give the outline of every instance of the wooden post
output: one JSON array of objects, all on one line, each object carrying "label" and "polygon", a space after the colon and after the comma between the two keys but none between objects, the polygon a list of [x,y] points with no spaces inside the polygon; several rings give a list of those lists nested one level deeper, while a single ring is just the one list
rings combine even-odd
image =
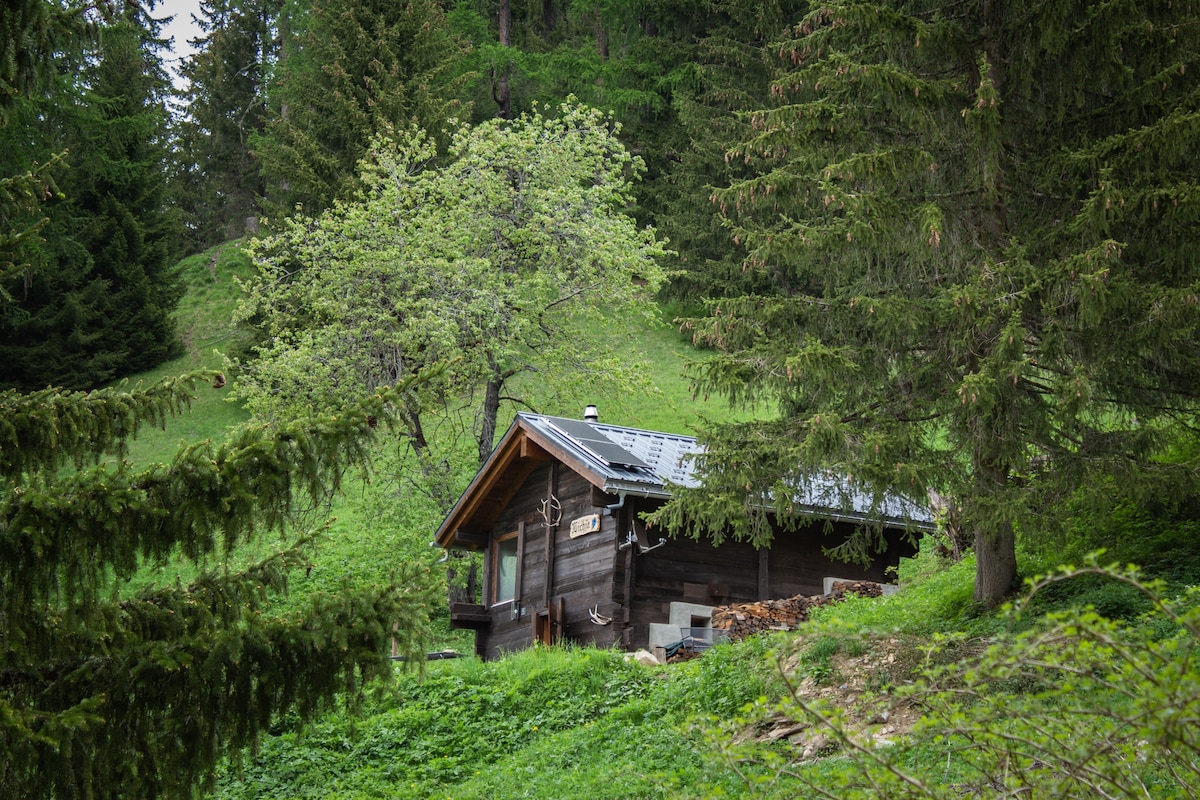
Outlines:
[{"label": "wooden post", "polygon": [[561,511],[558,520],[553,520],[552,504],[556,499],[558,471],[558,462],[553,462],[550,467],[547,485],[547,498],[546,502],[547,514],[545,532],[545,575],[541,608],[548,608],[553,591],[555,549],[558,525],[561,520]]}]

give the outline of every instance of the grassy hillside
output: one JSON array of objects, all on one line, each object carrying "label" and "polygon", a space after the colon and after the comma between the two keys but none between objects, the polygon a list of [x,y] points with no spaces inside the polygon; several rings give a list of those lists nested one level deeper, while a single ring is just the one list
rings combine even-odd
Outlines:
[{"label": "grassy hillside", "polygon": [[264,744],[259,756],[242,766],[240,779],[230,775],[223,781],[219,797],[403,798],[456,797],[616,798],[660,796],[670,787],[723,786],[735,793],[738,781],[730,770],[714,775],[706,761],[701,732],[681,725],[695,713],[727,714],[765,694],[778,695],[779,689],[764,661],[765,641],[755,647],[727,648],[705,659],[659,673],[625,660],[618,654],[595,650],[530,650],[491,664],[469,659],[431,663],[424,679],[407,673],[369,703],[362,718],[352,724],[346,714],[336,713],[303,731],[284,731]]},{"label": "grassy hillside", "polygon": [[[1200,615],[1193,598],[1143,617],[1135,610],[1142,589],[1111,576],[1103,580],[1132,616],[1125,621],[1100,618],[1060,596],[1041,600],[1035,613],[978,615],[970,602],[973,563],[947,564],[927,555],[907,566],[902,593],[885,599],[856,599],[824,610],[798,632],[773,634],[714,648],[699,659],[662,667],[643,667],[615,653],[590,649],[534,648],[488,664],[472,659],[432,662],[423,676],[399,668],[394,685],[380,687],[357,716],[341,708],[303,730],[283,724],[254,757],[225,772],[217,798],[543,798],[591,800],[674,797],[850,798],[1075,797],[1192,797],[1200,788],[1199,744],[1200,670],[1194,659]],[[1062,589],[1089,575],[1052,584]]]},{"label": "grassy hillside", "polygon": [[[183,357],[130,379],[128,383],[151,383],[164,377],[202,369],[223,370],[225,364],[223,355],[235,342],[236,333],[231,321],[234,308],[241,294],[237,279],[249,277],[254,270],[250,262],[236,240],[189,257],[178,265],[188,290],[176,311],[177,325],[187,351]],[[189,413],[169,421],[164,429],[144,431],[131,445],[130,458],[139,463],[160,462],[169,463],[180,444],[220,438],[228,428],[246,421],[248,416],[237,404],[228,402],[226,392],[202,386],[198,390]]]},{"label": "grassy hillside", "polygon": [[[799,631],[716,648],[698,660],[657,669],[636,665],[613,653],[573,649],[533,650],[490,665],[467,659],[428,663],[423,675],[398,666],[395,684],[379,687],[355,713],[341,707],[303,730],[283,720],[257,753],[226,771],[216,795],[223,798],[534,797],[538,798],[737,797],[990,797],[1021,790],[1020,782],[1033,775],[1029,796],[1197,796],[1200,672],[1194,662],[1199,621],[1187,587],[1200,573],[1197,531],[1183,504],[1166,514],[1137,509],[1099,521],[1079,510],[1070,541],[1020,556],[1023,574],[1052,569],[1085,546],[1108,545],[1120,558],[1153,556],[1172,587],[1156,590],[1126,577],[1085,574],[1043,586],[1022,615],[982,614],[971,602],[973,564],[944,562],[928,551],[902,568],[903,591],[892,599],[852,601],[826,611]],[[433,562],[439,555],[426,544],[440,517],[392,471],[386,450],[373,481],[354,481],[332,508],[313,511],[306,524],[328,530],[311,572],[296,577],[284,604],[349,583],[382,581],[401,560]],[[229,316],[239,294],[234,277],[251,269],[233,243],[183,262],[191,291],[178,312],[189,354],[141,380],[198,368],[224,368],[220,351],[235,344]],[[606,421],[687,433],[700,415],[727,415],[720,401],[696,402],[680,372],[691,351],[667,325],[638,331],[636,342],[651,357],[660,397],[624,398],[622,417]],[[219,437],[247,416],[219,390],[202,386],[189,414],[137,439],[132,456],[142,462],[169,461],[180,442]],[[186,567],[168,562],[139,576],[140,582],[188,579]],[[469,651],[470,640],[444,626],[435,646]],[[271,535],[244,559],[279,545]],[[1165,609],[1154,602],[1179,595],[1183,603]]]}]

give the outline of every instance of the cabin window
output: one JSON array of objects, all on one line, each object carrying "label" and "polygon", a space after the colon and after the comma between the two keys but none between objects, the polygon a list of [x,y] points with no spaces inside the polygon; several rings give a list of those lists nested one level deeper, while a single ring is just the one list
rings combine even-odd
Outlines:
[{"label": "cabin window", "polygon": [[491,566],[493,595],[492,602],[496,604],[516,600],[516,581],[518,561],[518,532],[515,531],[495,539],[492,553],[493,561]]}]

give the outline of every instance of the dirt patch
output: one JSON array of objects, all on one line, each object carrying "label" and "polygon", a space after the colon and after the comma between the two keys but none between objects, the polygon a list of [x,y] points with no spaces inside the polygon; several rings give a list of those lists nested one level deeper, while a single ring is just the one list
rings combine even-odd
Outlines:
[{"label": "dirt patch", "polygon": [[829,636],[797,637],[781,660],[781,667],[789,682],[796,702],[791,712],[778,714],[756,727],[753,737],[762,742],[786,741],[796,748],[800,761],[829,755],[839,749],[838,738],[822,720],[836,715],[841,729],[854,740],[886,745],[909,733],[921,714],[911,703],[894,692],[895,687],[910,682],[924,655],[917,641],[901,637],[859,638],[831,647]]}]

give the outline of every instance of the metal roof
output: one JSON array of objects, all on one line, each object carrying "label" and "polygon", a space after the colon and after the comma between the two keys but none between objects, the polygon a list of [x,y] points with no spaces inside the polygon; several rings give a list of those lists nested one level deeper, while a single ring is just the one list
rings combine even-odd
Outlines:
[{"label": "metal roof", "polygon": [[[670,493],[666,487],[668,483],[688,487],[698,485],[691,457],[702,450],[693,437],[521,412],[518,417],[536,431],[555,440],[584,466],[605,480],[606,490],[639,492],[654,496],[668,497]],[[588,428],[608,443],[607,447],[588,446],[594,439],[585,439],[577,433],[581,426]]]},{"label": "metal roof", "polygon": [[[552,439],[582,468],[601,478],[606,492],[668,498],[671,493],[668,485],[694,487],[699,485],[693,457],[703,449],[694,437],[645,430],[614,425],[521,412],[517,415],[520,421],[543,436]],[[911,524],[918,528],[931,529],[933,517],[929,509],[899,496],[889,494],[878,498],[851,486],[849,481],[831,473],[808,476],[793,500],[796,512],[824,518],[866,521],[882,519],[886,523]]]}]

